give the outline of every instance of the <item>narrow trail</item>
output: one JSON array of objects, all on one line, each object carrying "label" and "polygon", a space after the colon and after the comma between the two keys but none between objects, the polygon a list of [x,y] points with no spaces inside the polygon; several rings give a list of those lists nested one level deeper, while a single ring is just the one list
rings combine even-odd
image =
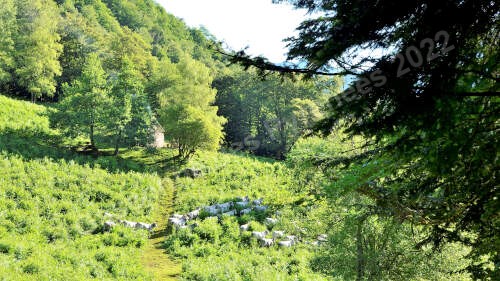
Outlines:
[{"label": "narrow trail", "polygon": [[167,231],[167,219],[172,212],[175,199],[175,187],[166,180],[164,180],[162,193],[154,214],[154,220],[158,223],[157,230],[149,238],[148,243],[145,247],[142,258],[142,262],[147,270],[151,273],[155,281],[176,281],[182,270],[181,265],[169,258],[162,245],[168,232]]}]

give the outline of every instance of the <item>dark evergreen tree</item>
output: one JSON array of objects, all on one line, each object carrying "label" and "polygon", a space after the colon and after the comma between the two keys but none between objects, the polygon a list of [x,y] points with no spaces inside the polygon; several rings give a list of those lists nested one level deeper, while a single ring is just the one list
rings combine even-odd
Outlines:
[{"label": "dark evergreen tree", "polygon": [[[498,180],[499,80],[499,2],[487,0],[442,1],[420,0],[399,1],[391,0],[291,0],[296,7],[305,8],[319,15],[302,23],[298,28],[299,36],[289,39],[289,58],[306,61],[308,67],[302,68],[270,64],[264,57],[252,58],[241,52],[232,58],[246,67],[257,66],[262,72],[277,71],[285,74],[304,73],[310,75],[354,75],[352,87],[330,100],[330,114],[317,126],[318,130],[326,134],[339,127],[346,127],[349,134],[360,134],[375,140],[376,148],[355,158],[364,161],[384,157],[384,161],[379,163],[384,172],[369,175],[357,187],[360,192],[369,195],[377,201],[381,213],[429,226],[432,234],[421,244],[429,242],[439,245],[447,241],[460,241],[473,246],[472,256],[478,261],[469,268],[479,278],[500,279],[500,193]],[[489,255],[493,268],[480,262],[482,255]],[[338,163],[340,159],[323,159],[323,162]],[[390,54],[376,56],[376,48]],[[368,54],[356,60],[352,58],[361,54]]]}]

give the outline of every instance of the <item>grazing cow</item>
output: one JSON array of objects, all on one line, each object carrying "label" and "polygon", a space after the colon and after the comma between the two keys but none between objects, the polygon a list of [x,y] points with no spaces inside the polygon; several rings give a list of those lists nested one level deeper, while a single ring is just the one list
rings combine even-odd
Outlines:
[{"label": "grazing cow", "polygon": [[253,204],[257,206],[260,206],[263,202],[263,198],[258,198],[260,199],[253,200]]},{"label": "grazing cow", "polygon": [[266,218],[265,221],[266,224],[269,225],[274,225],[278,223],[278,220],[273,218]]},{"label": "grazing cow", "polygon": [[263,238],[259,240],[261,246],[264,247],[270,247],[274,244],[274,240],[273,239]]},{"label": "grazing cow", "polygon": [[174,214],[170,217],[174,218],[181,219],[185,216],[183,215],[177,214]]},{"label": "grazing cow", "polygon": [[186,224],[186,220],[182,218],[172,217],[171,216],[168,220],[174,227],[179,228],[182,226],[184,226]]},{"label": "grazing cow", "polygon": [[252,232],[252,236],[253,236],[258,239],[260,240],[265,238],[266,236],[269,232],[266,230],[267,231],[260,232],[254,231]]},{"label": "grazing cow", "polygon": [[135,227],[138,229],[145,229],[151,232],[157,225],[156,223],[149,224],[140,222],[138,222]]},{"label": "grazing cow", "polygon": [[205,208],[204,206],[204,211],[210,215],[215,215],[219,213],[219,211],[217,207],[215,206],[206,206]]},{"label": "grazing cow", "polygon": [[243,201],[239,202],[237,202],[234,204],[238,207],[243,208],[249,207],[248,206],[251,204],[247,201]]},{"label": "grazing cow", "polygon": [[220,211],[221,212],[223,213],[228,211],[233,207],[234,203],[232,202],[226,202],[228,203],[218,204],[217,207]]},{"label": "grazing cow", "polygon": [[260,212],[265,212],[268,208],[267,206],[256,206],[255,205],[254,210]]},{"label": "grazing cow", "polygon": [[298,242],[299,241],[297,236],[293,235],[290,235],[286,236],[286,239],[294,242]]},{"label": "grazing cow", "polygon": [[223,213],[222,215],[225,216],[230,216],[228,217],[236,216],[236,210],[231,210],[231,211]]},{"label": "grazing cow", "polygon": [[134,228],[135,228],[137,223],[135,222],[124,220],[119,220],[119,222],[123,224],[125,227]]},{"label": "grazing cow", "polygon": [[280,238],[284,236],[284,234],[285,236],[284,231],[273,231],[272,234],[273,239]]},{"label": "grazing cow", "polygon": [[104,223],[103,227],[105,231],[109,231],[114,227],[116,226],[116,223],[112,221],[108,221],[104,222]]},{"label": "grazing cow", "polygon": [[197,209],[192,211],[186,214],[187,218],[189,219],[193,219],[197,218],[200,214],[200,210],[199,208]]},{"label": "grazing cow", "polygon": [[327,242],[328,240],[328,235],[326,234],[320,234],[322,235],[318,235],[317,240],[321,242]]},{"label": "grazing cow", "polygon": [[286,240],[284,241],[279,241],[278,244],[279,247],[290,247],[294,245],[295,244],[294,241],[290,240]]},{"label": "grazing cow", "polygon": [[249,214],[252,210],[251,208],[247,208],[247,209],[240,210],[239,213],[241,215]]},{"label": "grazing cow", "polygon": [[240,228],[241,231],[248,231],[250,227],[250,225],[248,222],[247,224],[241,225]]}]

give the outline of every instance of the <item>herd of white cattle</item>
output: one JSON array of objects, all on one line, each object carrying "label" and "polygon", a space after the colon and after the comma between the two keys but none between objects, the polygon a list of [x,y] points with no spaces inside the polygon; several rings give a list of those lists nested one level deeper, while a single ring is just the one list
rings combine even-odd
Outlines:
[{"label": "herd of white cattle", "polygon": [[[241,216],[253,212],[265,212],[270,208],[263,204],[263,199],[250,200],[248,196],[240,197],[237,201],[211,205],[198,208],[185,214],[173,214],[167,221],[176,229],[194,228],[198,225],[196,223],[187,225],[189,221],[197,219],[204,211],[207,216],[206,218],[215,218],[219,219],[223,216]],[[271,232],[268,230],[259,232],[257,231],[252,231],[251,235],[257,239],[261,247],[272,247],[275,243],[280,247],[291,247],[303,240],[295,235],[286,235],[285,231],[275,230]],[[318,246],[327,241],[328,237],[325,233],[317,236],[316,240],[312,242],[305,241],[305,243]],[[277,218],[268,217],[263,221],[267,227],[274,227],[279,221]],[[240,229],[241,233],[250,231],[250,223],[240,225]]]},{"label": "herd of white cattle", "polygon": [[[223,216],[241,216],[253,212],[265,212],[270,208],[263,204],[263,199],[250,200],[248,196],[238,198],[238,200],[224,203],[201,207],[185,214],[173,214],[168,220],[169,224],[177,229],[194,228],[198,225],[195,223],[187,225],[189,221],[198,219],[203,211],[206,218],[215,218],[219,219]],[[256,238],[261,247],[272,247],[275,243],[280,247],[291,247],[303,240],[295,235],[287,235],[283,230],[274,230],[272,231],[266,230],[264,231],[252,231],[251,236]],[[144,229],[152,232],[157,225],[156,223],[148,223],[131,221],[118,219],[117,222],[128,228],[139,229]],[[312,242],[304,241],[307,244],[318,246],[328,241],[328,237],[325,233],[317,236],[316,240]],[[263,221],[268,228],[273,228],[280,220],[276,218],[268,217]],[[103,230],[108,232],[118,224],[112,220],[104,221]],[[250,222],[239,226],[241,233],[250,231]],[[108,213],[104,213],[105,217],[111,218],[115,216]],[[279,211],[275,214],[279,215]]]}]

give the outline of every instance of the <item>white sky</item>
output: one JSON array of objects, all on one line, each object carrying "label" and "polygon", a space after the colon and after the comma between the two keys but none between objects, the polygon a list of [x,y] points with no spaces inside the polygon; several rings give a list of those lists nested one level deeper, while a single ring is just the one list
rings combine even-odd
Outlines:
[{"label": "white sky", "polygon": [[283,62],[286,58],[286,43],[281,41],[296,34],[295,30],[306,17],[306,10],[295,10],[292,5],[282,4],[272,4],[272,0],[156,0],[170,13],[184,20],[189,26],[196,27],[203,25],[220,40],[224,41],[230,48],[237,51],[249,46],[247,53],[254,55],[263,55],[275,63]]}]

